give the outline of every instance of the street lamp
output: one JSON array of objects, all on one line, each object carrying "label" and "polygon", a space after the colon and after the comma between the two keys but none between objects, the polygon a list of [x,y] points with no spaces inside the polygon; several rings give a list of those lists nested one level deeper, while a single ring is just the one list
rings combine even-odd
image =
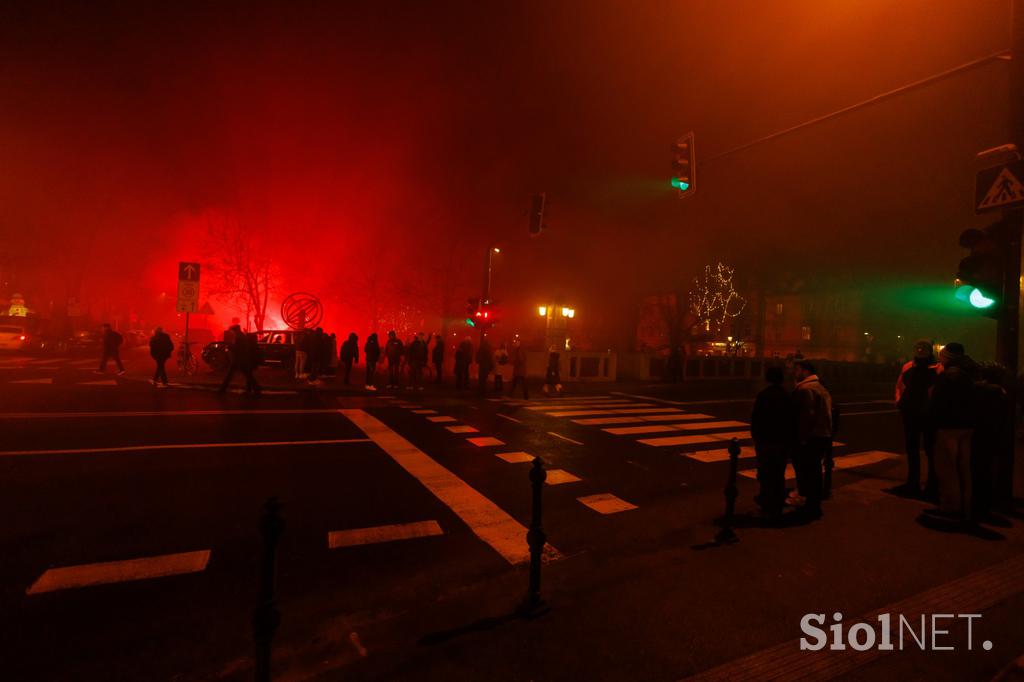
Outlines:
[{"label": "street lamp", "polygon": [[538,307],[538,310],[539,316],[544,317],[548,316],[547,315],[547,307],[543,305],[542,305]]}]

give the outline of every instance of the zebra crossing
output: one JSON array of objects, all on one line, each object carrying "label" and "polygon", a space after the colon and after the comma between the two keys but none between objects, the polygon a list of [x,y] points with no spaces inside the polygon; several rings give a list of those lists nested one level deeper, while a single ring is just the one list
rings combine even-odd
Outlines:
[{"label": "zebra crossing", "polygon": [[[680,448],[679,456],[703,464],[714,464],[728,461],[730,456],[726,445],[734,439],[742,443],[739,458],[753,467],[755,455],[748,422],[722,418],[703,412],[689,412],[686,407],[706,407],[709,403],[684,403],[646,398],[639,395],[617,394],[530,401],[501,397],[488,399],[499,404],[521,407],[530,412],[547,418],[566,419],[577,426],[596,427],[600,432],[619,438],[628,438],[638,444],[654,448]],[[900,458],[898,454],[879,450],[837,455],[834,460],[837,469],[854,469]],[[748,468],[739,472],[742,477],[756,479],[756,468]],[[836,441],[832,446],[838,450],[846,449],[846,443]],[[795,476],[791,464],[787,469],[787,478],[792,480]]]}]

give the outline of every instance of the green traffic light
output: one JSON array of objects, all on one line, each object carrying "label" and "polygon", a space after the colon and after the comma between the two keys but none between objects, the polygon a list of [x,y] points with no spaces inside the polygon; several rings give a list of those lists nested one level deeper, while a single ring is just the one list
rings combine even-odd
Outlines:
[{"label": "green traffic light", "polygon": [[976,308],[983,309],[991,307],[995,303],[995,299],[988,297],[978,288],[973,288],[969,295],[969,301],[972,306]]},{"label": "green traffic light", "polygon": [[680,178],[676,177],[671,179],[671,186],[681,191],[685,191],[689,189],[690,186],[689,183],[685,181]]},{"label": "green traffic light", "polygon": [[475,323],[472,318],[467,317],[465,321],[467,325],[471,327],[475,327]]}]

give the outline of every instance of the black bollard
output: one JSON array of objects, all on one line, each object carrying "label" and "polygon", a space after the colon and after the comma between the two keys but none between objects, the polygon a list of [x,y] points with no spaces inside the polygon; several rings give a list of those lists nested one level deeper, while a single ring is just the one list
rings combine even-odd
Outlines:
[{"label": "black bollard", "polygon": [[841,414],[838,406],[834,405],[831,412],[832,424],[832,439],[826,452],[823,464],[824,470],[822,493],[822,500],[830,499],[832,485],[834,465],[834,440],[839,430]]},{"label": "black bollard", "polygon": [[530,551],[529,583],[527,595],[520,609],[523,615],[535,615],[542,602],[540,595],[541,567],[541,559],[546,540],[546,535],[542,528],[542,489],[547,476],[541,459],[537,457],[533,461],[529,476],[532,486],[532,515],[530,527],[527,533],[527,541]]},{"label": "black bollard", "polygon": [[715,537],[715,542],[720,544],[737,542],[738,538],[732,529],[735,504],[738,493],[736,482],[739,455],[741,451],[737,438],[733,438],[728,447],[730,465],[727,484],[724,490],[726,506],[721,528]]},{"label": "black bollard", "polygon": [[252,621],[255,646],[255,682],[268,682],[271,678],[271,646],[273,637],[280,621],[280,615],[275,605],[274,596],[277,543],[285,527],[280,512],[280,505],[276,497],[271,497],[265,503],[261,517],[259,527],[262,540],[262,550],[260,567],[258,603],[253,615]]}]

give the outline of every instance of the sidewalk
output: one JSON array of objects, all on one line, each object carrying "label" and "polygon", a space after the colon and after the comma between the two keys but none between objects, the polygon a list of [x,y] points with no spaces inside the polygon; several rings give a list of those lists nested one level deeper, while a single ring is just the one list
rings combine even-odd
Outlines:
[{"label": "sidewalk", "polygon": [[[1024,649],[1024,522],[1016,518],[997,541],[927,530],[914,521],[925,504],[882,493],[894,479],[855,477],[839,471],[838,486],[821,522],[783,529],[739,527],[737,544],[701,549],[717,530],[709,521],[720,506],[720,493],[703,498],[669,499],[643,512],[674,521],[661,536],[636,535],[606,550],[585,552],[544,566],[542,592],[551,612],[530,621],[510,616],[526,589],[527,573],[519,569],[447,594],[423,595],[421,606],[388,604],[375,613],[339,614],[326,629],[289,622],[275,642],[277,679],[416,680],[675,680],[712,671],[708,679],[891,679],[963,680],[992,678]],[[886,611],[916,619],[920,613],[982,613],[974,624],[973,649],[967,652],[964,626],[955,623],[946,637],[959,651],[845,652],[801,652],[798,645],[801,618],[808,613],[843,613],[846,627]],[[738,513],[750,513],[754,484],[741,482]],[[246,679],[248,665],[240,660],[229,679]],[[991,652],[978,646],[986,638],[994,643]]]}]

